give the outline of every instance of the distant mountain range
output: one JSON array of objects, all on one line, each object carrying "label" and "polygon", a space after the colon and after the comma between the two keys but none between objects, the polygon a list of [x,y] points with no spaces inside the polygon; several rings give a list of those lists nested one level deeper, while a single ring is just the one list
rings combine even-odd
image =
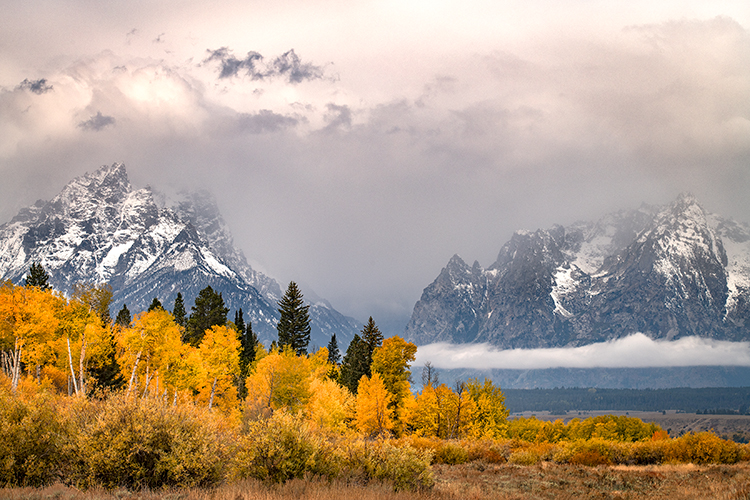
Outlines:
[{"label": "distant mountain range", "polygon": [[535,348],[577,346],[620,338],[639,331],[654,339],[670,340],[686,336],[697,336],[723,340],[750,340],[750,226],[706,212],[692,195],[684,194],[668,206],[660,207],[643,205],[639,209],[609,214],[595,222],[580,222],[567,227],[557,225],[547,230],[517,231],[502,248],[495,263],[485,270],[476,262],[470,267],[456,254],[417,302],[405,332],[406,339],[422,345],[438,342],[461,343],[489,343],[500,348]]},{"label": "distant mountain range", "polygon": [[[42,201],[22,210],[9,222],[0,227],[0,278],[21,284],[32,263],[40,263],[50,275],[50,281],[55,289],[69,293],[75,283],[109,283],[113,288],[113,309],[126,304],[132,312],[145,310],[155,296],[170,310],[178,292],[182,293],[188,310],[201,289],[210,286],[222,294],[232,320],[234,312],[241,307],[262,342],[268,344],[276,338],[277,302],[282,296],[282,288],[274,279],[252,269],[241,250],[235,247],[232,236],[220,213],[214,198],[207,192],[183,193],[176,199],[170,199],[148,188],[132,189],[124,164],[116,163],[72,180],[49,202]],[[340,345],[345,347],[361,327],[359,322],[338,312],[327,302],[311,293],[306,295],[310,305],[311,345],[325,346],[334,332]]]}]

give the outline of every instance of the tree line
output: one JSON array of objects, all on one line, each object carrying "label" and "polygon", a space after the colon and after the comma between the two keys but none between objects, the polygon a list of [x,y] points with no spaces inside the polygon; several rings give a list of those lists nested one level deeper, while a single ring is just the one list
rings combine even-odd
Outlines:
[{"label": "tree line", "polygon": [[308,353],[310,337],[309,309],[297,284],[292,281],[278,304],[277,338],[268,348],[259,342],[241,308],[231,322],[221,294],[206,286],[198,295],[188,316],[182,295],[178,293],[170,313],[156,297],[147,310],[133,315],[124,304],[113,321],[108,314],[113,290],[107,285],[75,285],[69,299],[50,289],[45,269],[34,263],[23,287],[7,282],[0,285],[0,344],[3,371],[11,392],[18,392],[23,374],[27,383],[50,386],[64,394],[85,397],[118,390],[127,397],[159,399],[173,406],[185,401],[227,413],[238,412],[247,418],[263,419],[280,410],[300,415],[322,427],[344,432],[355,430],[365,435],[411,435],[446,438],[501,436],[507,428],[507,413],[502,392],[490,380],[459,382],[452,387],[439,383],[435,370],[428,363],[420,392],[413,394],[410,366],[415,359],[416,346],[398,337],[385,338],[371,317],[351,342],[342,358],[335,334],[326,347]]}]

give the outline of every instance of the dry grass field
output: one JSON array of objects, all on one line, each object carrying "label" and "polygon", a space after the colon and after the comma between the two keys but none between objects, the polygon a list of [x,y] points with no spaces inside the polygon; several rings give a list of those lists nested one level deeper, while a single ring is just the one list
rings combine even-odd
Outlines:
[{"label": "dry grass field", "polygon": [[146,492],[111,491],[93,490],[82,492],[60,485],[40,489],[22,488],[0,490],[0,498],[12,500],[247,500],[287,500],[298,499],[321,500],[400,500],[409,499],[440,500],[470,500],[607,499],[691,500],[695,499],[740,500],[750,499],[750,464],[704,466],[684,465],[590,467],[563,465],[545,462],[533,466],[499,465],[476,462],[457,466],[434,465],[436,484],[431,490],[417,492],[394,492],[390,485],[377,483],[364,485],[295,480],[279,486],[272,486],[256,481],[244,481],[222,486],[215,489],[199,489]]}]

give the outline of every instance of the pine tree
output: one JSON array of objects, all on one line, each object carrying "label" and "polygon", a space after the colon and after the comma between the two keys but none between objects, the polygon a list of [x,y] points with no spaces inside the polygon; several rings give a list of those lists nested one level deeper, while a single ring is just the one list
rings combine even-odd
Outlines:
[{"label": "pine tree", "polygon": [[327,347],[328,351],[328,362],[334,365],[338,365],[341,360],[341,356],[338,347],[336,336],[335,332],[331,338],[329,342]]},{"label": "pine tree", "polygon": [[150,312],[157,309],[164,309],[162,304],[157,297],[154,297],[154,298],[147,311]]},{"label": "pine tree", "polygon": [[132,319],[131,314],[125,303],[117,315],[115,320],[115,324],[124,327],[129,327],[131,323]]},{"label": "pine tree", "polygon": [[357,394],[359,381],[366,373],[368,366],[366,365],[367,351],[367,347],[358,334],[356,334],[348,346],[347,351],[342,361],[339,382],[342,386],[348,388],[353,394]]},{"label": "pine tree", "polygon": [[186,325],[186,316],[187,316],[182,295],[179,291],[174,301],[174,305],[172,314],[174,318],[175,323],[180,326],[184,328]]},{"label": "pine tree", "polygon": [[307,347],[309,343],[311,329],[309,315],[309,306],[304,305],[302,294],[295,282],[291,281],[285,294],[278,303],[279,307],[280,318],[277,326],[278,336],[278,343],[280,347],[288,346],[295,351],[298,355],[307,354]]},{"label": "pine tree", "polygon": [[32,263],[25,281],[26,286],[32,286],[37,287],[43,290],[50,290],[51,288],[48,282],[49,276],[41,264],[36,263]]},{"label": "pine tree", "polygon": [[242,308],[240,308],[235,314],[234,324],[241,338],[245,334],[245,325]]},{"label": "pine tree", "polygon": [[229,309],[225,307],[222,295],[216,292],[209,286],[208,286],[200,291],[198,296],[195,300],[195,304],[192,308],[191,314],[187,321],[186,328],[185,340],[192,345],[197,347],[201,342],[206,331],[213,326],[226,326],[226,317]]},{"label": "pine tree", "polygon": [[374,319],[370,316],[368,321],[362,331],[362,340],[366,346],[366,355],[365,359],[366,369],[365,373],[368,377],[371,376],[372,355],[377,348],[381,346],[384,338],[382,333],[375,324]]},{"label": "pine tree", "polygon": [[255,361],[256,353],[256,348],[258,344],[258,339],[252,329],[252,324],[249,320],[247,323],[245,332],[239,336],[241,343],[239,357],[240,370],[239,385],[239,394],[242,399],[246,398],[247,392],[245,385],[245,380],[249,374],[251,364]]}]

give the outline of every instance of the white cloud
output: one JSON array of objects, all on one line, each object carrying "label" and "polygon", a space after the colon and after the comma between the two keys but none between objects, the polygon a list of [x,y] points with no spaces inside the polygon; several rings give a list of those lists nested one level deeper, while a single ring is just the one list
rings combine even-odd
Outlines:
[{"label": "white cloud", "polygon": [[612,341],[571,348],[525,349],[497,350],[488,344],[451,345],[446,343],[437,343],[419,347],[414,366],[419,366],[429,361],[434,366],[445,369],[464,368],[489,369],[595,368],[630,368],[696,366],[750,366],[750,342],[728,342],[696,337],[687,337],[674,341],[654,341],[640,332],[624,338]]}]

